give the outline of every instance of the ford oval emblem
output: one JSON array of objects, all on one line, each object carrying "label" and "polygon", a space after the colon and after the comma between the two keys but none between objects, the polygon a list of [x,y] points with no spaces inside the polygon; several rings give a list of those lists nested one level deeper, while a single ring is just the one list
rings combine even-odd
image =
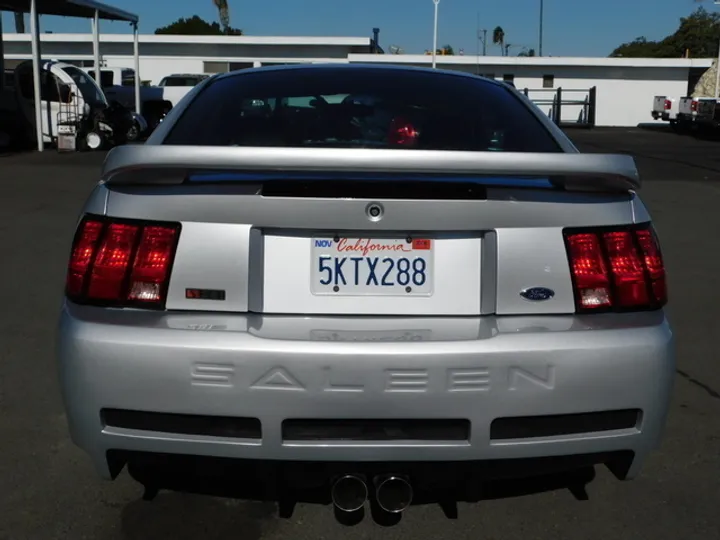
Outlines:
[{"label": "ford oval emblem", "polygon": [[532,301],[545,301],[550,299],[554,297],[555,293],[553,290],[543,287],[532,287],[522,290],[520,293],[521,296],[527,300]]}]

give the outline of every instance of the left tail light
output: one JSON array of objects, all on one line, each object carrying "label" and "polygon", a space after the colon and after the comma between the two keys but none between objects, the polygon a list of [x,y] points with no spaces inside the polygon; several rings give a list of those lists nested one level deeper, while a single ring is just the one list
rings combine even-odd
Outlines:
[{"label": "left tail light", "polygon": [[161,223],[86,216],[80,223],[73,242],[66,280],[66,296],[75,303],[101,305],[115,307],[140,307],[164,310],[172,266],[174,261],[180,230],[180,223]]}]

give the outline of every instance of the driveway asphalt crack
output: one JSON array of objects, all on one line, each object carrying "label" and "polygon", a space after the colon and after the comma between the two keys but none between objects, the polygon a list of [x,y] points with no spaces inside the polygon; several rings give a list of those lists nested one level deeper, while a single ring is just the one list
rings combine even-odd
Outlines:
[{"label": "driveway asphalt crack", "polygon": [[701,388],[706,392],[712,397],[716,399],[720,399],[720,393],[715,390],[711,387],[694,378],[687,373],[681,370],[677,369],[676,372],[691,383]]}]

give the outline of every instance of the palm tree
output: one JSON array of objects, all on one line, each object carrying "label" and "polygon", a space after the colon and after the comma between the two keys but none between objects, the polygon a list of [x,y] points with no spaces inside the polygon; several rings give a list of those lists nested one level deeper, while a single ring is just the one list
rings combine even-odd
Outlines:
[{"label": "palm tree", "polygon": [[497,26],[493,31],[493,44],[500,46],[501,50],[501,55],[505,55],[505,33],[501,26]]},{"label": "palm tree", "polygon": [[229,8],[227,0],[213,0],[214,4],[218,10],[219,14],[220,23],[224,33],[228,35],[230,26],[230,19]]}]

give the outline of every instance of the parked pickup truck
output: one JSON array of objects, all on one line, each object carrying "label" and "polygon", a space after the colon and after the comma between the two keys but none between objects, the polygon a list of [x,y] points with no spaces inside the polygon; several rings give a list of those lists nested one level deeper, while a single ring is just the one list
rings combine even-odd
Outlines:
[{"label": "parked pickup truck", "polygon": [[[204,74],[169,76],[164,78],[159,86],[150,86],[143,84],[140,89],[141,113],[147,122],[149,132],[152,132],[170,110],[197,84],[210,75]],[[134,109],[135,103],[134,82],[135,72],[132,68],[109,67],[102,67],[100,72],[102,88],[108,100],[116,101],[128,108]],[[93,77],[95,76],[93,67],[82,68]]]},{"label": "parked pickup truck", "polygon": [[654,120],[669,121],[671,125],[675,125],[677,121],[678,108],[679,104],[677,99],[666,96],[655,96],[653,103],[652,116]]},{"label": "parked pickup truck", "polygon": [[677,117],[678,125],[685,128],[690,127],[711,127],[717,125],[716,111],[717,107],[717,100],[712,98],[684,97],[679,100]]}]

